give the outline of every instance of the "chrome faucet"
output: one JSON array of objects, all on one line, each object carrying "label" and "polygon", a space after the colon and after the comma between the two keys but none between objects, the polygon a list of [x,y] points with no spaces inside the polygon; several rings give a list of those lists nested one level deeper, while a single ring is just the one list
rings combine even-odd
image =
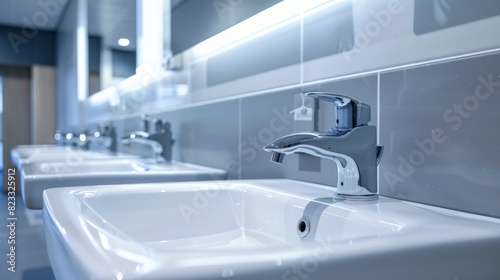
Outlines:
[{"label": "chrome faucet", "polygon": [[89,140],[94,147],[103,148],[107,149],[111,152],[116,153],[117,151],[117,140],[116,129],[110,121],[109,123],[103,123],[99,124],[96,130],[91,134],[88,137]]},{"label": "chrome faucet", "polygon": [[60,130],[56,130],[56,131],[53,137],[54,141],[54,144],[56,145],[63,146],[67,144],[65,142],[66,138],[66,134],[65,134]]},{"label": "chrome faucet", "polygon": [[77,134],[71,133],[72,132],[67,133],[64,137],[65,138],[64,143],[68,146],[79,148],[84,150],[88,150],[89,146],[89,140],[87,136],[87,131],[85,130],[81,130],[81,132]]},{"label": "chrome faucet", "polygon": [[[144,131],[133,131],[122,137],[120,140],[125,146],[135,143],[140,145],[149,147],[153,152],[153,157],[167,160],[171,160],[172,156],[172,146],[174,142],[172,136],[170,123],[157,119],[153,119],[143,115],[142,118],[144,122]],[[143,153],[132,149],[132,150],[127,151],[131,153],[139,153],[140,155],[144,155]],[[153,129],[149,128],[153,125]]]},{"label": "chrome faucet", "polygon": [[338,172],[337,191],[333,198],[341,200],[370,200],[378,198],[377,181],[377,165],[382,157],[383,146],[377,146],[376,127],[367,124],[370,120],[370,106],[345,96],[326,92],[309,92],[305,95],[334,103],[336,108],[334,126],[327,132],[296,133],[282,137],[265,146],[264,150],[272,153],[271,162],[282,163],[285,155],[296,153],[306,153],[317,157],[329,159],[335,162]]}]

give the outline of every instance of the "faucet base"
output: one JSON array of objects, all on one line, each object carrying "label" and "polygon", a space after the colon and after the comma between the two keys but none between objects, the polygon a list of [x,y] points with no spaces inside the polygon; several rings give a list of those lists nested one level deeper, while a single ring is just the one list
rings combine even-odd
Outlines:
[{"label": "faucet base", "polygon": [[333,195],[333,199],[339,201],[369,201],[378,200],[379,197],[378,194],[364,195],[352,195],[340,194],[336,193]]}]

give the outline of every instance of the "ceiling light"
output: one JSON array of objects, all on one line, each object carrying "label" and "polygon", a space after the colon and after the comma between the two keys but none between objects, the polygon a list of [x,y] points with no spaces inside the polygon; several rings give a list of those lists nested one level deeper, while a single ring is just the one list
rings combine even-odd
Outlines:
[{"label": "ceiling light", "polygon": [[124,47],[129,46],[130,42],[130,40],[126,38],[120,38],[118,41],[118,43],[119,45]]}]

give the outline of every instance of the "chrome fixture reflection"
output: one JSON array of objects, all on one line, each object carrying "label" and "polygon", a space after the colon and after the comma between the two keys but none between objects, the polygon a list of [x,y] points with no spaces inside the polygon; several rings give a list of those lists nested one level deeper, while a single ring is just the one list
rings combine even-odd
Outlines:
[{"label": "chrome fixture reflection", "polygon": [[383,146],[377,146],[376,127],[369,125],[371,111],[370,106],[348,97],[328,92],[309,92],[305,95],[325,101],[334,103],[336,108],[335,113],[334,126],[327,132],[296,133],[282,137],[265,146],[264,150],[272,153],[271,162],[282,163],[285,155],[297,153],[304,153],[334,161],[337,167],[338,176],[337,185],[337,191],[333,198],[339,199],[364,200],[377,199],[377,165],[382,157]]},{"label": "chrome fixture reflection", "polygon": [[87,135],[87,130],[83,129],[78,133],[75,133],[69,132],[65,134],[58,132],[54,135],[54,140],[55,138],[56,143],[61,144],[67,146],[88,150],[89,148],[89,139]]},{"label": "chrome fixture reflection", "polygon": [[54,139],[54,144],[59,145],[64,145],[65,143],[66,135],[62,133],[62,131],[61,130],[57,130],[54,135],[53,137]]},{"label": "chrome fixture reflection", "polygon": [[163,120],[153,118],[143,115],[141,118],[144,125],[144,131],[133,131],[122,137],[121,137],[120,141],[124,146],[124,151],[142,156],[153,157],[157,159],[171,160],[172,156],[172,146],[174,142],[172,138],[171,127],[170,123]]},{"label": "chrome fixture reflection", "polygon": [[88,139],[90,140],[92,147],[97,149],[102,148],[109,150],[110,152],[117,153],[117,140],[116,129],[111,121],[106,123],[99,124],[96,130],[92,133],[88,135]]}]

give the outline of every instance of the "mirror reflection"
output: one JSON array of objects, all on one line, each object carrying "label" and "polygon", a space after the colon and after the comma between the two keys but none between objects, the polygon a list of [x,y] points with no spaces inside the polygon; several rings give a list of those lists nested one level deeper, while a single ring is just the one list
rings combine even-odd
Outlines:
[{"label": "mirror reflection", "polygon": [[[117,85],[125,79],[136,73],[138,56],[137,7],[141,1],[133,0],[102,0],[100,1],[88,1],[88,33],[89,95]],[[163,0],[164,11],[162,20],[164,26],[163,37],[163,57],[158,57],[158,62],[171,55],[176,55],[244,20],[280,2],[280,0],[255,0],[251,1],[235,0]]]},{"label": "mirror reflection", "polygon": [[100,1],[88,1],[88,31],[89,37],[88,41],[89,79],[89,93],[92,94],[108,87],[114,86],[124,79],[134,74],[136,66],[136,0],[104,0]]}]

